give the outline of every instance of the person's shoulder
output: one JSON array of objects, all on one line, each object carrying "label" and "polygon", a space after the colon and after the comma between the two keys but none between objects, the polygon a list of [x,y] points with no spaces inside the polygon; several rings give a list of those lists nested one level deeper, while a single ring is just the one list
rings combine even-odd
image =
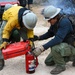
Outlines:
[{"label": "person's shoulder", "polygon": [[71,23],[68,17],[63,17],[60,22],[61,23],[67,24],[71,24]]},{"label": "person's shoulder", "polygon": [[62,18],[61,21],[69,21],[69,18],[66,16]]},{"label": "person's shoulder", "polygon": [[69,27],[71,26],[71,24],[70,20],[66,17],[65,17],[61,19],[60,23],[60,27],[66,27],[64,26]]}]

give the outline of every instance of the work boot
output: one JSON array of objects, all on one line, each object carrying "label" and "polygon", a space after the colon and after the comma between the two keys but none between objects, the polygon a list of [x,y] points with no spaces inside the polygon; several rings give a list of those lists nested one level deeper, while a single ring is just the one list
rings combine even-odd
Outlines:
[{"label": "work boot", "polygon": [[57,66],[49,73],[54,74],[58,74],[66,70],[66,68],[65,67]]},{"label": "work boot", "polygon": [[73,61],[72,66],[75,67],[75,61]]},{"label": "work boot", "polygon": [[0,59],[0,70],[2,70],[4,66],[4,60],[2,59]]}]

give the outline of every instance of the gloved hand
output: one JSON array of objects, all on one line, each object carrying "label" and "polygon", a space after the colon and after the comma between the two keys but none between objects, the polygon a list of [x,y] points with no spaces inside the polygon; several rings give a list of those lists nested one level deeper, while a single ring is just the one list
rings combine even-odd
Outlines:
[{"label": "gloved hand", "polygon": [[33,41],[39,40],[39,37],[35,35],[34,36]]},{"label": "gloved hand", "polygon": [[44,47],[42,46],[35,48],[32,52],[32,53],[34,56],[38,56],[44,51]]},{"label": "gloved hand", "polygon": [[9,42],[3,42],[0,46],[0,51],[2,48],[6,48],[6,47],[8,43]]}]

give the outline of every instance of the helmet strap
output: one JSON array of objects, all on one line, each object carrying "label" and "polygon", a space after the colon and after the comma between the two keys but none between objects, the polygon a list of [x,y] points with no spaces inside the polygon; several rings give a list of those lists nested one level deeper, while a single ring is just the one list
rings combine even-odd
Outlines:
[{"label": "helmet strap", "polygon": [[30,11],[28,12],[22,15],[24,16],[29,13],[32,11]]}]

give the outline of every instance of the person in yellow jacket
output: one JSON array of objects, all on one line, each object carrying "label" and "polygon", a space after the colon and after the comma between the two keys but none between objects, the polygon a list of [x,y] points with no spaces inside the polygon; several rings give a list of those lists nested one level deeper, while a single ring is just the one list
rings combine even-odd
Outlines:
[{"label": "person in yellow jacket", "polygon": [[22,39],[24,40],[32,38],[34,38],[33,29],[35,27],[37,20],[37,16],[31,11],[26,8],[24,8],[20,6],[12,6],[12,7],[8,9],[5,11],[4,12],[2,17],[3,21],[3,22],[0,29],[1,30],[0,33],[1,33],[0,40],[0,70],[2,70],[4,66],[4,61],[2,53],[2,48],[5,48],[6,47],[8,43],[16,42],[20,41],[20,37],[24,38]]}]

